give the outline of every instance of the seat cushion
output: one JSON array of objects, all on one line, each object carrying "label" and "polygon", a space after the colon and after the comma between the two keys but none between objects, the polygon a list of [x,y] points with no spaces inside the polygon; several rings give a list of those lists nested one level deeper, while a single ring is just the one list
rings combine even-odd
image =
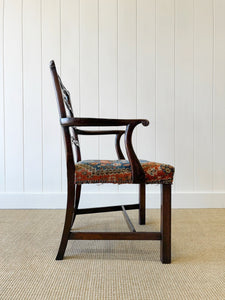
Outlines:
[{"label": "seat cushion", "polygon": [[[84,160],[79,162],[75,166],[75,183],[79,184],[88,183],[117,183],[119,184],[132,183],[132,177],[131,166],[128,160]],[[163,183],[168,184],[172,184],[173,181],[174,167],[170,165],[143,160],[139,160],[145,173],[145,184],[159,184]]]}]

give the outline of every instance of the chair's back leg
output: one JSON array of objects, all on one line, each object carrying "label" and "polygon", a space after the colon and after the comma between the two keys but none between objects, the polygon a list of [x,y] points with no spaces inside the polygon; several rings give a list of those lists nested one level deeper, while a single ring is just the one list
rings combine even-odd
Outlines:
[{"label": "chair's back leg", "polygon": [[145,189],[145,183],[143,183],[139,185],[139,224],[141,225],[145,225],[146,212],[145,205],[146,192]]},{"label": "chair's back leg", "polygon": [[56,259],[57,260],[61,260],[63,259],[66,248],[68,241],[70,231],[71,227],[71,224],[73,216],[74,208],[75,190],[75,186],[73,182],[69,183],[68,182],[67,195],[67,204],[65,220],[63,232],[60,245]]},{"label": "chair's back leg", "polygon": [[162,263],[167,263],[167,264],[171,263],[171,184],[162,184],[161,187],[161,249],[160,253]]}]

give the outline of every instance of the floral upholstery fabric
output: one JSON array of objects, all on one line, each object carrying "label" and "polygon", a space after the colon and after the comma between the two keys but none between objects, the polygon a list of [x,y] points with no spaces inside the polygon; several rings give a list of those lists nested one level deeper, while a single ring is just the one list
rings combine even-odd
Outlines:
[{"label": "floral upholstery fabric", "polygon": [[[84,160],[76,163],[75,168],[75,183],[79,184],[88,183],[117,183],[119,184],[132,183],[132,175],[131,168],[130,164],[128,160]],[[160,184],[162,183],[167,184],[172,184],[173,180],[174,171],[174,167],[170,165],[147,161],[145,160],[139,160],[145,173],[145,184]]]}]

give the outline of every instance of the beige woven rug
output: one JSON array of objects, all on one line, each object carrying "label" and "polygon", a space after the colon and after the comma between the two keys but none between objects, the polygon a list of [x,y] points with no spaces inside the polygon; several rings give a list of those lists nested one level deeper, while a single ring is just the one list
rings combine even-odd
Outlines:
[{"label": "beige woven rug", "polygon": [[[13,299],[101,299],[198,299],[225,299],[225,209],[197,209],[195,210],[173,210],[172,243],[173,260],[171,265],[162,265],[159,259],[159,241],[70,241],[66,253],[66,258],[62,261],[55,261],[64,220],[64,210],[0,210],[0,300]],[[78,216],[76,226],[77,230],[128,230],[121,212],[112,213]],[[159,229],[159,210],[147,210],[147,225],[138,228],[151,231]],[[135,225],[137,223],[137,212],[128,212]]]}]

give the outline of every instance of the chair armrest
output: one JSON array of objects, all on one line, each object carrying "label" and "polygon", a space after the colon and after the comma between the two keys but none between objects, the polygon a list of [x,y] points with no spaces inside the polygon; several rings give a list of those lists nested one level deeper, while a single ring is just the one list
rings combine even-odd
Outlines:
[{"label": "chair armrest", "polygon": [[143,126],[147,126],[149,125],[149,121],[144,119],[113,119],[93,118],[61,118],[60,121],[61,125],[64,126],[125,126],[131,124],[137,124],[135,125],[142,123]]},{"label": "chair armrest", "polygon": [[[140,123],[144,126],[149,126],[149,121],[145,119],[112,119],[90,118],[61,118],[60,122],[63,127],[89,126],[126,126],[125,137],[125,145],[128,158],[131,165],[132,175],[132,183],[145,183],[145,174],[143,169],[139,161],[133,148],[132,141],[132,134],[135,127]],[[121,148],[116,148],[119,159],[125,159],[121,151],[117,151]],[[119,140],[121,136],[117,138]]]}]

